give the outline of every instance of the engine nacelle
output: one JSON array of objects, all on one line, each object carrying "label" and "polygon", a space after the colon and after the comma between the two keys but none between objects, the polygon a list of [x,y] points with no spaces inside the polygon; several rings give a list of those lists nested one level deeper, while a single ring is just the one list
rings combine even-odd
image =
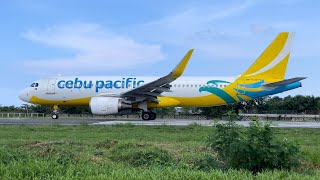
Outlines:
[{"label": "engine nacelle", "polygon": [[122,112],[120,111],[130,110],[132,107],[132,105],[123,102],[123,99],[114,97],[92,97],[90,101],[90,106],[92,114],[97,115],[104,115],[117,114]]}]

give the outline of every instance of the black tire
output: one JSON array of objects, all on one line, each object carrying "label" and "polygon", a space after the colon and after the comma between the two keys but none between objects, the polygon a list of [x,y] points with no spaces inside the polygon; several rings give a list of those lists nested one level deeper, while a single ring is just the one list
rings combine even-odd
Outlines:
[{"label": "black tire", "polygon": [[150,112],[150,120],[155,120],[156,118],[156,113],[152,112]]},{"label": "black tire", "polygon": [[57,114],[52,114],[52,119],[58,119],[59,117],[59,115]]},{"label": "black tire", "polygon": [[147,112],[143,112],[142,115],[142,119],[145,120],[150,120],[150,114]]}]

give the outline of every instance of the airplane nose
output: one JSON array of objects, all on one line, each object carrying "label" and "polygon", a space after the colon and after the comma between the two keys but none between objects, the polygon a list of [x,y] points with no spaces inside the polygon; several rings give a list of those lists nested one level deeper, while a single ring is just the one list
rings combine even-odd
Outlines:
[{"label": "airplane nose", "polygon": [[18,96],[20,100],[21,99],[22,101],[29,102],[29,98],[30,99],[28,91],[26,89],[22,91],[21,91]]}]

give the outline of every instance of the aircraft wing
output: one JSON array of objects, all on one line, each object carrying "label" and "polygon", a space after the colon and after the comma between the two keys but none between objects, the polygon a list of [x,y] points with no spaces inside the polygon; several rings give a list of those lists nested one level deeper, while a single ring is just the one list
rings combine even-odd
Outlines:
[{"label": "aircraft wing", "polygon": [[194,49],[190,49],[187,53],[183,58],[169,74],[149,83],[148,83],[136,88],[120,94],[120,97],[122,97],[128,100],[139,101],[150,101],[158,103],[160,101],[156,98],[162,94],[160,93],[167,92],[171,92],[170,87],[171,89],[171,85],[169,84],[181,76],[192,54]]}]

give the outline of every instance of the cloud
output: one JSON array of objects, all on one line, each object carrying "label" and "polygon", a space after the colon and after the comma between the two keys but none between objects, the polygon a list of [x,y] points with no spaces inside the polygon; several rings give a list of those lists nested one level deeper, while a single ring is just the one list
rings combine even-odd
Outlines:
[{"label": "cloud", "polygon": [[[206,58],[231,58],[248,57],[248,53],[245,53],[245,48],[243,43],[249,44],[250,38],[249,33],[243,33],[240,31],[234,29],[235,24],[230,25],[228,20],[237,17],[239,17],[251,9],[256,3],[256,1],[247,0],[245,1],[236,1],[224,3],[212,4],[208,5],[202,4],[195,5],[175,14],[153,21],[138,25],[134,28],[141,34],[143,34],[145,39],[152,39],[157,41],[162,44],[170,45],[174,47],[195,48],[197,52],[201,52]],[[238,28],[244,28],[241,24]]]},{"label": "cloud", "polygon": [[[64,52],[72,53],[72,56],[56,56],[52,55],[38,59],[27,59],[23,65],[29,69],[44,69],[46,73],[61,73],[68,69],[76,69],[77,73],[83,70],[99,71],[110,68],[114,69],[127,68],[139,65],[158,62],[166,59],[166,55],[162,51],[161,46],[169,47],[172,49],[181,48],[185,49],[194,48],[199,52],[203,52],[204,56],[212,58],[228,58],[242,57],[244,53],[242,46],[235,45],[232,47],[226,43],[226,39],[232,39],[235,35],[228,32],[222,31],[212,25],[217,21],[239,15],[254,5],[253,1],[247,0],[245,1],[236,1],[232,3],[221,3],[207,6],[202,4],[198,6],[190,6],[182,11],[172,15],[156,20],[123,28],[123,33],[115,33],[96,23],[75,23],[52,26],[42,29],[34,29],[27,31],[22,34],[24,38],[33,42],[60,49]],[[229,53],[231,49],[235,53]],[[127,29],[131,29],[130,33]],[[126,37],[123,34],[128,34]],[[135,36],[135,39],[130,38]],[[70,73],[76,72],[74,70]]]},{"label": "cloud", "polygon": [[[239,15],[247,10],[255,4],[254,1],[247,0],[239,3],[238,1],[235,3],[208,5],[208,6],[203,4],[198,6],[194,6],[190,7],[185,10],[169,16],[140,25],[140,29],[144,30],[147,32],[155,32],[151,30],[156,30],[156,32],[162,33],[166,33],[172,36],[176,37],[176,35],[184,35],[193,34],[194,32],[203,31],[207,30],[215,21],[223,20]],[[165,38],[170,40],[171,38]]]},{"label": "cloud", "polygon": [[[135,26],[134,28],[139,34],[143,34],[143,39],[152,39],[157,42],[175,48],[195,48],[196,52],[200,54],[202,59],[211,60],[219,59],[224,60],[254,59],[259,56],[272,40],[276,37],[279,32],[284,31],[297,32],[297,37],[294,42],[294,48],[293,57],[297,57],[316,56],[318,52],[316,49],[316,41],[309,37],[317,33],[320,27],[312,22],[311,25],[306,22],[299,22],[299,20],[283,20],[283,18],[276,20],[262,17],[268,17],[270,11],[265,12],[265,6],[284,5],[282,2],[270,2],[245,0],[243,1],[232,1],[210,4],[201,3],[194,5],[174,14],[149,22]],[[288,5],[293,5],[301,2],[301,0],[283,2]],[[252,15],[257,13],[257,17]]]},{"label": "cloud", "polygon": [[275,29],[271,26],[260,24],[252,24],[251,27],[251,31],[254,33],[262,33],[271,32]]},{"label": "cloud", "polygon": [[26,62],[27,66],[35,68],[54,69],[53,67],[59,67],[59,69],[68,69],[73,68],[78,69],[89,69],[100,70],[108,68],[124,68],[136,65],[148,63],[152,63],[163,60],[166,56],[161,52],[161,48],[159,44],[148,44],[140,43],[128,37],[111,32],[101,27],[100,25],[91,23],[72,23],[74,24],[61,25],[49,27],[43,30],[30,30],[24,33],[23,32],[23,37],[34,42],[44,44],[48,46],[64,49],[74,53],[72,57],[64,57],[37,59],[31,59]]}]

